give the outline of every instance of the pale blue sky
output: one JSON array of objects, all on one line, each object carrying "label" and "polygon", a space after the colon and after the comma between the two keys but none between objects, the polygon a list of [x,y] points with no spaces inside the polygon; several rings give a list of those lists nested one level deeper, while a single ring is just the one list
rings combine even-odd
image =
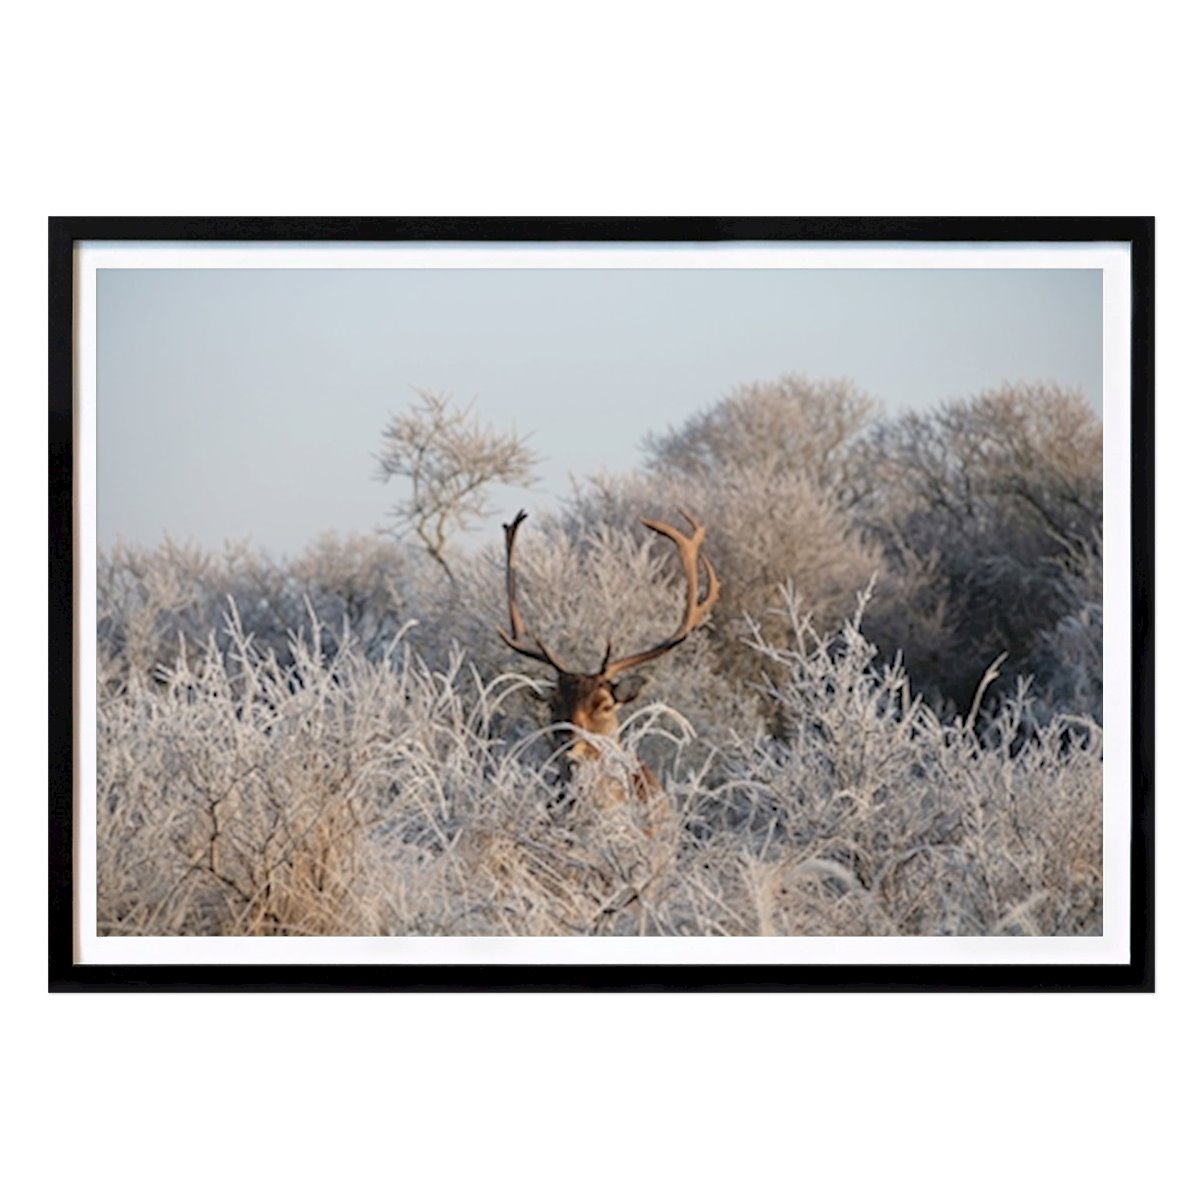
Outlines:
[{"label": "pale blue sky", "polygon": [[495,490],[498,509],[552,507],[574,477],[637,464],[643,434],[677,424],[736,385],[794,372],[814,378],[847,377],[895,411],[977,393],[1008,380],[1045,380],[1079,388],[1099,411],[1102,379],[1102,274],[1096,270],[584,270],[106,269],[98,272],[98,529],[100,542],[157,543],[165,534],[208,547],[243,538],[274,553],[294,553],[323,531],[372,532],[384,522],[396,487],[376,481],[374,456],[389,414],[410,406],[416,386],[475,401],[484,418],[531,435],[531,445],[544,459],[537,491]]}]

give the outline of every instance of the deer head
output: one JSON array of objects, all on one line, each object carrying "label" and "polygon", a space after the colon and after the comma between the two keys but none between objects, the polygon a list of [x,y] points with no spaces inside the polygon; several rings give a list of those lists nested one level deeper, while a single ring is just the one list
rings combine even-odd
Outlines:
[{"label": "deer head", "polygon": [[[511,632],[499,627],[498,632],[507,645],[517,653],[553,668],[557,683],[551,699],[552,720],[599,737],[615,738],[619,729],[619,707],[635,698],[646,681],[643,675],[626,673],[655,659],[681,644],[705,619],[719,596],[720,584],[709,557],[700,549],[706,529],[687,513],[682,513],[693,530],[690,535],[662,522],[642,518],[642,525],[674,542],[680,553],[686,582],[686,604],[680,623],[671,635],[650,648],[613,660],[611,639],[608,643],[598,672],[582,673],[570,672],[536,635],[529,640],[517,603],[514,551],[517,533],[528,513],[521,509],[510,524],[505,524],[507,591]],[[599,751],[586,739],[564,735],[571,739],[566,757],[573,759],[595,756]],[[707,578],[704,599],[700,599],[699,569],[702,564]]]}]

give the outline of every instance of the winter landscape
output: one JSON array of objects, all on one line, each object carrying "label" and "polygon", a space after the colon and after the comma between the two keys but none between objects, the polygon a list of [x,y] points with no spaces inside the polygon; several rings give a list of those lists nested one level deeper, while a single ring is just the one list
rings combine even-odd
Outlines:
[{"label": "winter landscape", "polygon": [[[1102,932],[1102,429],[1098,406],[1073,379],[995,378],[972,390],[905,405],[846,374],[812,374],[799,350],[795,369],[765,371],[694,396],[687,411],[645,412],[618,467],[573,476],[571,485],[546,494],[547,453],[521,415],[439,386],[395,386],[360,448],[379,508],[374,527],[313,533],[292,549],[264,549],[236,529],[218,546],[168,528],[157,538],[102,536],[97,566],[97,931],[102,935],[946,936],[1097,935]],[[104,447],[106,392],[101,387],[98,426]]]}]

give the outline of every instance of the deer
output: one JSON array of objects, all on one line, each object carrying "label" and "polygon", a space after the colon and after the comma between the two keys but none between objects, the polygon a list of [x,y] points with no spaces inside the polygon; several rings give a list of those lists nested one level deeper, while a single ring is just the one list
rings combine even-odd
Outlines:
[{"label": "deer", "polygon": [[610,751],[619,748],[621,707],[635,699],[647,680],[633,671],[681,645],[704,621],[718,600],[721,585],[710,559],[701,547],[706,529],[685,511],[691,533],[643,517],[644,526],[671,541],[679,551],[685,582],[685,610],[674,632],[649,648],[614,659],[612,639],[608,640],[598,671],[572,672],[538,636],[528,633],[517,598],[516,540],[527,514],[523,509],[504,527],[508,628],[497,626],[498,635],[513,652],[553,670],[554,684],[549,697],[559,766],[558,800],[536,814],[533,838],[519,816],[514,826],[502,814],[469,824],[457,833],[454,845],[469,872],[463,877],[482,892],[473,909],[496,911],[505,921],[516,912],[525,926],[549,933],[592,934],[614,929],[636,914],[639,934],[658,924],[658,902],[676,855],[678,827],[668,796],[647,764],[635,756]]},{"label": "deer", "polygon": [[[679,646],[701,625],[716,603],[720,593],[720,581],[706,552],[701,547],[707,530],[685,510],[679,510],[692,529],[689,534],[667,523],[642,517],[643,526],[673,542],[679,553],[685,581],[685,605],[681,619],[673,633],[648,648],[616,658],[609,638],[598,671],[572,672],[537,636],[528,633],[518,605],[515,548],[519,528],[528,515],[522,508],[510,523],[504,524],[509,628],[496,627],[504,643],[519,655],[550,668],[556,675],[550,699],[551,716],[557,727],[564,768],[559,778],[565,787],[577,765],[602,763],[604,742],[617,744],[620,728],[620,709],[636,698],[647,681],[645,675],[629,673],[657,659]],[[602,776],[588,794],[590,804],[601,812],[625,808],[648,837],[661,843],[671,822],[670,803],[653,771],[638,758],[632,774]],[[701,598],[700,568],[705,574],[704,594]]]}]

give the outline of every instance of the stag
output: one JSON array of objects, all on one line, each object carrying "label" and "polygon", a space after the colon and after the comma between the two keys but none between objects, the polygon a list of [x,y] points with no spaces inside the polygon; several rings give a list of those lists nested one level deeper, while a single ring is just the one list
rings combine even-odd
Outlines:
[{"label": "stag", "polygon": [[[573,764],[599,759],[604,740],[616,742],[620,726],[620,707],[635,699],[646,682],[644,675],[627,673],[658,658],[683,643],[705,619],[719,598],[720,583],[708,555],[701,548],[706,529],[684,510],[683,515],[691,527],[690,535],[659,520],[642,518],[642,525],[673,542],[680,555],[686,583],[685,610],[675,631],[652,647],[614,659],[611,638],[608,642],[598,671],[589,673],[571,672],[540,638],[528,634],[518,606],[515,560],[515,545],[519,528],[528,515],[523,509],[504,527],[506,548],[506,577],[510,630],[498,627],[501,638],[514,652],[551,668],[556,676],[551,701],[551,717],[565,733],[564,761],[568,778]],[[624,789],[606,789],[598,799],[601,805],[611,805],[614,800],[636,799],[652,819],[654,809],[662,810],[662,790],[648,766],[639,760],[631,781],[633,797]],[[704,597],[700,597],[700,567],[706,575]]]}]

